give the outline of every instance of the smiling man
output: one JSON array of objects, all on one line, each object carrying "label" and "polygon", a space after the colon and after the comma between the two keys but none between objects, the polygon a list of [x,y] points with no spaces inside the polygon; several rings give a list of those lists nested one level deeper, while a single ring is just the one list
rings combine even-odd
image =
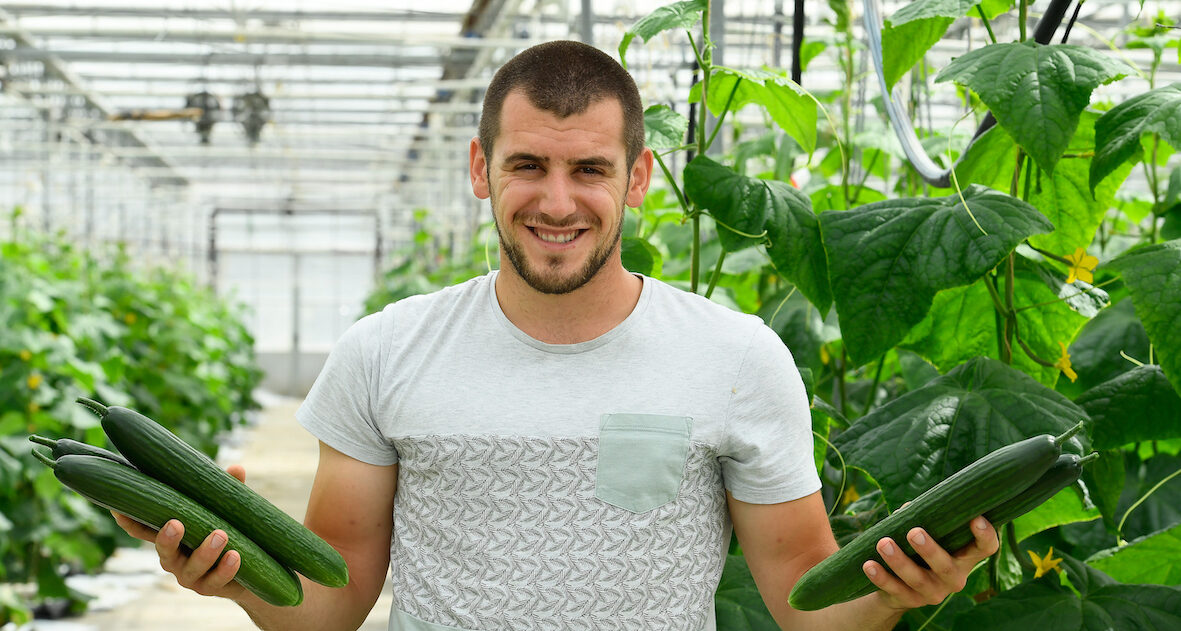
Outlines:
[{"label": "smiling man", "polygon": [[296,418],[321,441],[321,455],[304,523],[341,551],[350,568],[351,584],[336,590],[304,581],[305,602],[297,608],[272,608],[231,581],[239,559],[216,533],[189,556],[179,551],[181,525],[174,520],[159,535],[121,518],[127,531],[157,544],[162,566],[190,590],[235,599],[262,628],[286,631],[356,629],[373,607],[388,570],[393,586],[392,631],[644,630],[709,631],[715,628],[713,601],[732,533],[736,534],[767,606],[784,629],[889,629],[907,608],[935,603],[962,587],[973,565],[998,549],[995,531],[980,517],[975,522],[976,541],[956,553],[945,552],[917,527],[907,536],[928,567],[910,561],[889,538],[877,544],[891,571],[870,560],[863,568],[881,591],[815,613],[792,610],[787,597],[798,576],[837,549],[822,501],[813,458],[809,403],[790,353],[762,321],[623,268],[620,247],[624,208],[641,204],[651,181],[653,155],[643,144],[643,113],[636,85],[618,63],[597,49],[575,42],[552,42],[527,49],[500,69],[487,91],[478,137],[468,147],[473,194],[490,201],[501,242],[501,269],[432,294],[402,300],[358,321],[339,341]]}]

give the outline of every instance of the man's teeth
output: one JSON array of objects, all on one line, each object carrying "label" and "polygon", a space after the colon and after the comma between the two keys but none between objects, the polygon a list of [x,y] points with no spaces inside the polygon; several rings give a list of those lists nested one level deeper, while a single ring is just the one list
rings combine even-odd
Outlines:
[{"label": "man's teeth", "polygon": [[552,243],[560,244],[570,242],[577,236],[578,232],[576,231],[565,233],[558,233],[558,234],[542,232],[535,232],[542,240]]}]

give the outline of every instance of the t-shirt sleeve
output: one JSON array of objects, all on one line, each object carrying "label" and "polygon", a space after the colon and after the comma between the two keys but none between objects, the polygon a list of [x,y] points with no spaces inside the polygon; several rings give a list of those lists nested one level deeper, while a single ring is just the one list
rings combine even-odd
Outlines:
[{"label": "t-shirt sleeve", "polygon": [[379,375],[381,312],[364,317],[352,325],[337,342],[303,403],[296,412],[296,418],[304,428],[327,445],[355,459],[374,465],[388,465],[398,462],[398,452],[382,433],[375,417],[372,402]]},{"label": "t-shirt sleeve", "polygon": [[732,389],[720,455],[724,484],[735,498],[748,503],[769,504],[793,500],[815,492],[821,486],[814,459],[810,406],[800,374],[788,349],[773,331],[760,323],[752,338]]}]

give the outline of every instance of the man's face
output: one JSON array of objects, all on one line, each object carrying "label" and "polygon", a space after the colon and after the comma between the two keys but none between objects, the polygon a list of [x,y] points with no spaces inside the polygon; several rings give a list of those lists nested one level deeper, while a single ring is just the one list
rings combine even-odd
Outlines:
[{"label": "man's face", "polygon": [[[641,172],[633,173],[626,163],[621,106],[612,98],[593,103],[584,113],[562,119],[534,107],[523,94],[515,92],[506,97],[491,163],[486,163],[477,140],[471,146],[471,173],[475,195],[490,199],[500,239],[502,260],[534,290],[551,295],[571,292],[587,283],[609,264],[620,265],[619,246],[625,204],[639,206],[647,187],[651,160],[649,152],[638,163]],[[645,160],[650,164],[643,172]]]}]

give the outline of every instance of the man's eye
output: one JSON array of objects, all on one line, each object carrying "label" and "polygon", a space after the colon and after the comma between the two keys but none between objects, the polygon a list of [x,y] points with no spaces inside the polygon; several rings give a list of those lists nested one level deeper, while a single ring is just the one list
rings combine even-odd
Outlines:
[{"label": "man's eye", "polygon": [[589,175],[599,175],[603,172],[600,169],[592,167],[581,167],[581,173]]}]

